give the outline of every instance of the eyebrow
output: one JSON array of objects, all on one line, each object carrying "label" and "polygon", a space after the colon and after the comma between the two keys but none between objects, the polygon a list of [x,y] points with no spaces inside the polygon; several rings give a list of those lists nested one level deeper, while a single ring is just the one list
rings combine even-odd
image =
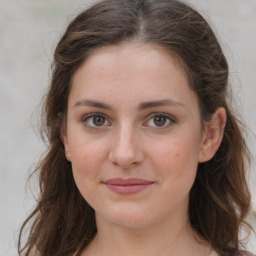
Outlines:
[{"label": "eyebrow", "polygon": [[[162,100],[152,101],[140,103],[138,107],[139,110],[144,110],[148,108],[150,108],[162,106],[167,106],[182,107],[186,108],[185,105],[180,102],[170,99],[164,99]],[[113,110],[113,109],[110,105],[100,102],[93,100],[84,99],[77,101],[74,105],[74,107],[83,106],[93,107],[98,108],[109,110]]]},{"label": "eyebrow", "polygon": [[157,107],[162,106],[167,106],[182,107],[186,108],[185,105],[180,102],[174,101],[176,100],[168,99],[163,99],[165,100],[153,101],[146,102],[139,104],[139,110],[143,110],[149,108]]},{"label": "eyebrow", "polygon": [[74,107],[82,106],[86,106],[91,107],[100,108],[109,110],[113,110],[111,106],[107,104],[92,100],[83,99],[78,101],[74,104]]}]

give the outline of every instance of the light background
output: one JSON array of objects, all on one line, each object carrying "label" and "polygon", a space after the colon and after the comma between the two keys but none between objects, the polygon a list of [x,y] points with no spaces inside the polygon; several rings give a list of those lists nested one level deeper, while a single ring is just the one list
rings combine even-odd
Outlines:
[{"label": "light background", "polygon": [[[20,225],[29,212],[34,202],[29,190],[25,193],[25,184],[28,173],[44,148],[36,129],[37,119],[31,117],[38,105],[50,79],[50,65],[52,58],[52,53],[56,44],[67,24],[81,9],[93,1],[65,0],[52,1],[48,0],[18,0],[6,1],[0,0],[0,127],[1,131],[0,142],[0,256],[10,256],[17,255],[17,236]],[[256,0],[187,0],[186,2],[193,4],[210,22],[216,31],[230,63],[231,71],[231,80],[234,85],[234,91],[238,101],[238,106],[251,131],[256,133],[256,28]],[[250,182],[253,199],[256,199],[255,183],[256,170],[254,162],[250,177]],[[256,138],[250,133],[248,140],[255,157]],[[256,254],[256,240],[253,236],[248,244],[248,248]]]}]

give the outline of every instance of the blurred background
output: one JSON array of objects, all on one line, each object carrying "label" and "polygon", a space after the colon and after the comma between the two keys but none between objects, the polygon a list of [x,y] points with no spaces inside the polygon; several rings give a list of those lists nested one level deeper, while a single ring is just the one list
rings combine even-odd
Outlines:
[{"label": "blurred background", "polygon": [[[82,9],[94,2],[87,0],[60,0],[56,1],[50,0],[18,0],[6,1],[0,0],[0,121],[0,129],[1,133],[0,140],[0,256],[10,256],[17,255],[17,239],[20,226],[34,205],[34,199],[26,182],[29,173],[34,167],[45,147],[41,140],[37,129],[38,119],[38,109],[41,99],[50,80],[50,66],[55,46],[69,21]],[[231,74],[231,81],[234,86],[234,94],[237,101],[237,106],[249,128],[248,141],[256,162],[256,138],[252,135],[256,133],[256,17],[256,0],[251,0],[186,0],[185,2],[192,4],[210,23],[217,33],[230,64]],[[254,161],[249,178],[250,185],[253,197],[255,210],[256,192],[256,166]],[[256,239],[254,235],[249,240],[247,248],[256,254]],[[31,189],[36,196],[37,188],[32,183]],[[255,219],[253,225],[256,230]]]}]

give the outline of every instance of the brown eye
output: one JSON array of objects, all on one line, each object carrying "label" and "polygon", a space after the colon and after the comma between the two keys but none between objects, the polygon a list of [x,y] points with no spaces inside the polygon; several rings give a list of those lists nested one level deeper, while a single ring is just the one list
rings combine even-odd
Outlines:
[{"label": "brown eye", "polygon": [[158,116],[154,117],[154,124],[157,126],[164,126],[166,124],[167,118],[164,116]]},{"label": "brown eye", "polygon": [[93,124],[96,126],[100,126],[104,125],[105,121],[105,117],[101,116],[94,116],[93,119]]},{"label": "brown eye", "polygon": [[157,128],[166,128],[170,127],[177,122],[175,120],[172,116],[168,115],[170,114],[160,113],[153,113],[151,116],[144,125],[147,126]]},{"label": "brown eye", "polygon": [[91,128],[98,128],[107,126],[111,125],[110,123],[105,116],[97,113],[93,113],[86,116],[82,119],[82,121],[86,127]]}]

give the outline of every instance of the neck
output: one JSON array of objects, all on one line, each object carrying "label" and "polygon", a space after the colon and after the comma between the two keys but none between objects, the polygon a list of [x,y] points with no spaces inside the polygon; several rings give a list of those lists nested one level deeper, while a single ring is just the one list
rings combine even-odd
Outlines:
[{"label": "neck", "polygon": [[117,225],[111,224],[111,226],[102,219],[101,218],[97,218],[98,233],[94,239],[85,250],[82,256],[110,256],[126,256],[130,255],[137,256],[156,256],[154,255],[163,256],[183,256],[187,255],[194,256],[201,256],[216,255],[211,253],[210,247],[199,242],[187,219],[184,219],[178,223],[177,222],[163,223],[157,223],[153,226],[145,228],[124,228]]}]

